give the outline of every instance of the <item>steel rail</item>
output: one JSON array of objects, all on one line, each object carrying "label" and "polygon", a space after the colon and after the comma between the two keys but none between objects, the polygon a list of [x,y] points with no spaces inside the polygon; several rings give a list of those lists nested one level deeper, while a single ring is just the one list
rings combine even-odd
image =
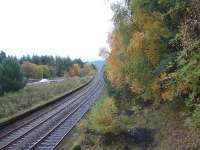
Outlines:
[{"label": "steel rail", "polygon": [[[20,121],[19,124],[21,125],[16,126],[15,124],[14,128],[9,127],[12,129],[10,130],[8,130],[2,134],[0,134],[0,140],[4,138],[13,132],[23,127],[24,126],[28,125],[31,121],[32,122],[42,116],[46,114],[60,106],[64,104],[74,97],[80,94],[85,90],[92,87],[89,86],[91,86],[89,82],[89,84],[88,85],[82,88],[78,91],[76,92],[78,93],[73,93],[66,97],[60,100],[59,100],[46,108],[44,108],[42,112],[38,112],[38,115],[36,111],[35,113],[37,114],[31,114],[35,116],[31,117],[31,119],[29,119],[30,117],[28,119],[28,120],[24,120],[26,121],[20,124]],[[4,130],[5,129],[1,129],[0,131]],[[90,83],[92,84],[94,83],[92,82]],[[26,119],[28,118],[24,118],[25,119]]]},{"label": "steel rail", "polygon": [[[63,107],[62,109],[57,112],[56,112],[52,115],[47,118],[38,124],[27,131],[21,135],[20,135],[11,141],[10,141],[5,145],[2,147],[1,148],[1,149],[5,149],[7,147],[12,144],[23,136],[27,135],[28,133],[32,131],[36,128],[40,126],[40,125],[44,123],[51,118],[55,116],[59,113],[60,113],[66,109],[66,107]],[[85,94],[91,90],[89,89],[92,89],[95,84],[94,84],[85,91],[78,96],[76,94],[76,97],[72,99],[68,102],[67,102],[66,106],[69,105],[71,105],[75,103],[75,101],[81,99],[79,98],[86,96],[83,94]]]},{"label": "steel rail", "polygon": [[[86,101],[87,103],[89,98],[87,98],[87,99],[83,101],[79,104],[77,106],[74,110],[71,111],[73,112],[71,112],[64,118],[55,126],[53,127],[55,128],[53,128],[48,132],[39,140],[35,143],[34,144],[33,146],[29,147],[29,150],[35,150],[37,148],[38,144],[39,144],[43,141],[51,134],[58,128],[70,117],[76,112],[77,112],[78,109],[83,106],[84,103],[85,105]],[[98,86],[94,89],[92,94],[91,95],[96,92],[95,90],[100,86],[96,85]]]}]

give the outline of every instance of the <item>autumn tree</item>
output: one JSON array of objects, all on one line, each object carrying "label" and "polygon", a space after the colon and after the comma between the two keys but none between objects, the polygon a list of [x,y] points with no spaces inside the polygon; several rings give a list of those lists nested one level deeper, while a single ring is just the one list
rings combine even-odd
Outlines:
[{"label": "autumn tree", "polygon": [[92,65],[87,63],[85,63],[83,67],[84,71],[84,74],[87,75],[93,75],[94,74],[94,70]]},{"label": "autumn tree", "polygon": [[120,34],[115,31],[114,30],[112,34],[110,34],[109,39],[110,48],[112,49],[111,53],[108,59],[107,60],[107,64],[106,69],[108,70],[107,73],[107,77],[112,83],[113,84],[118,88],[120,88],[123,84],[125,81],[125,77],[122,70],[123,66],[123,60],[121,58],[123,54],[123,48],[122,50],[123,44],[120,38],[122,38]]},{"label": "autumn tree", "polygon": [[69,68],[69,75],[72,76],[79,76],[80,74],[80,65],[78,64],[74,64],[70,66],[72,67]]},{"label": "autumn tree", "polygon": [[128,85],[133,94],[137,95],[137,99],[143,100],[174,101],[180,100],[180,103],[184,103],[192,115],[192,120],[194,120],[196,126],[200,121],[199,116],[200,110],[199,89],[199,55],[200,39],[199,35],[200,31],[200,21],[199,12],[200,2],[197,0],[171,0],[128,0],[121,3],[112,4],[112,9],[114,13],[113,17],[114,27],[113,31],[108,36],[108,41],[111,51],[107,60],[106,69],[106,75],[114,90],[120,90],[124,85]]},{"label": "autumn tree", "polygon": [[[150,11],[148,7],[143,6],[143,2],[137,0],[133,1],[130,1],[125,4],[113,4],[112,8],[114,12],[113,20],[115,25],[114,31],[108,37],[108,41],[112,51],[108,59],[107,69],[108,67],[107,75],[110,80],[118,87],[127,83],[134,93],[142,93],[150,88],[155,77],[154,70],[159,64],[162,57],[167,54],[166,46],[167,47],[166,41],[169,37],[171,35],[167,27],[164,23],[164,20],[161,12],[157,11],[157,12]],[[148,3],[154,4],[153,2]],[[157,3],[155,6],[157,7]]]},{"label": "autumn tree", "polygon": [[34,78],[35,76],[36,71],[37,69],[37,65],[30,62],[29,61],[25,61],[24,63],[23,61],[22,68],[22,69],[24,73],[27,78]]}]

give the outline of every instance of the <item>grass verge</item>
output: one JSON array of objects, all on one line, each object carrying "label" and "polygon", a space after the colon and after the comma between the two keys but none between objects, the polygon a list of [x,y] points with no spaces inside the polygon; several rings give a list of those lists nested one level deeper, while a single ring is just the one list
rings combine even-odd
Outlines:
[{"label": "grass verge", "polygon": [[[118,117],[124,126],[126,130],[137,129],[143,132],[135,132],[133,137],[127,137],[120,133],[113,136],[98,134],[88,128],[88,123],[93,115],[94,115],[94,111],[90,111],[78,124],[70,133],[61,144],[58,148],[60,150],[111,150],[111,149],[116,150],[172,150],[174,149],[179,150],[188,149],[188,150],[192,149],[196,150],[200,148],[200,132],[194,129],[188,127],[185,121],[188,116],[182,108],[175,107],[170,104],[165,104],[165,105],[153,103],[153,104],[141,107],[142,106],[134,105],[129,103],[129,106],[134,113],[132,114],[123,111],[118,114]],[[102,95],[98,100],[97,104],[91,108],[92,110],[107,99],[109,98],[105,89]],[[152,131],[152,137],[153,139],[150,144],[146,145],[143,141],[149,138],[144,131]],[[105,115],[96,117],[101,120],[107,115],[105,110]],[[135,140],[140,140],[143,142],[139,143]],[[101,121],[97,123],[102,123]],[[104,124],[108,122],[106,121]]]},{"label": "grass verge", "polygon": [[25,88],[13,93],[7,93],[0,97],[0,126],[3,126],[13,121],[14,121],[21,116],[32,112],[51,103],[52,103],[62,97],[78,89],[91,81],[92,77],[88,76],[84,76],[86,77],[74,77],[64,81],[60,83],[55,83],[36,85],[26,86]]},{"label": "grass verge", "polygon": [[[59,145],[56,149],[61,150],[76,150],[76,149],[78,150],[80,145],[81,145],[82,140],[84,139],[86,126],[88,119],[89,115],[90,117],[91,111],[90,111],[88,112],[87,112],[84,116],[74,128],[70,131],[68,135],[66,135],[62,142]],[[104,90],[102,92],[101,96],[96,100],[97,102],[102,101],[108,97],[107,91],[105,87]],[[94,107],[93,105],[92,108]]]}]

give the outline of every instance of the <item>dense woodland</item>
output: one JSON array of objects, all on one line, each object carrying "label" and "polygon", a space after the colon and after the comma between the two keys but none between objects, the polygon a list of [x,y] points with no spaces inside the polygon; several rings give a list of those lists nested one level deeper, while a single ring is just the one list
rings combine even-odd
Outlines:
[{"label": "dense woodland", "polygon": [[107,78],[109,79],[111,88],[115,89],[112,95],[117,96],[115,97],[133,96],[135,101],[151,101],[155,103],[159,103],[172,102],[183,107],[185,106],[191,114],[192,120],[192,125],[196,127],[200,127],[200,1],[196,0],[130,0],[122,4],[114,4],[112,8],[114,12],[113,20],[115,25],[115,28],[109,36],[108,40],[112,51],[108,59],[107,68]]},{"label": "dense woodland", "polygon": [[15,91],[24,87],[27,80],[32,79],[34,79],[38,80],[44,78],[50,78],[61,77],[65,76],[66,77],[90,75],[94,74],[94,69],[96,68],[92,65],[88,63],[84,63],[81,59],[76,59],[72,60],[68,57],[62,57],[64,58],[57,56],[58,57],[48,56],[39,56],[35,55],[31,56],[27,55],[22,57],[18,59],[14,57],[10,56],[7,56],[5,52],[1,51],[0,54],[0,92],[1,94],[5,92],[11,91]]},{"label": "dense woodland", "polygon": [[140,149],[170,150],[174,149],[183,150],[189,150],[200,149],[200,139],[199,135],[200,127],[200,0],[125,0],[121,2],[112,4],[114,28],[108,37],[108,41],[111,51],[102,50],[101,55],[108,58],[105,69],[105,75],[107,82],[108,96],[104,96],[94,107],[89,116],[89,121],[82,121],[78,127],[82,130],[85,129],[82,138],[75,144],[74,149],[108,150],[113,149],[125,150]]}]

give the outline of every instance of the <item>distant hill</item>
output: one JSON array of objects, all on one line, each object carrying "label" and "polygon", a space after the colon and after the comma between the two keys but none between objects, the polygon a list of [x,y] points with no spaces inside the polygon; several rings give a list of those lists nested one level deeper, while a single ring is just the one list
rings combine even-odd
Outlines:
[{"label": "distant hill", "polygon": [[90,62],[95,65],[98,70],[100,70],[100,69],[105,63],[105,61],[103,60],[99,60],[95,61]]}]

